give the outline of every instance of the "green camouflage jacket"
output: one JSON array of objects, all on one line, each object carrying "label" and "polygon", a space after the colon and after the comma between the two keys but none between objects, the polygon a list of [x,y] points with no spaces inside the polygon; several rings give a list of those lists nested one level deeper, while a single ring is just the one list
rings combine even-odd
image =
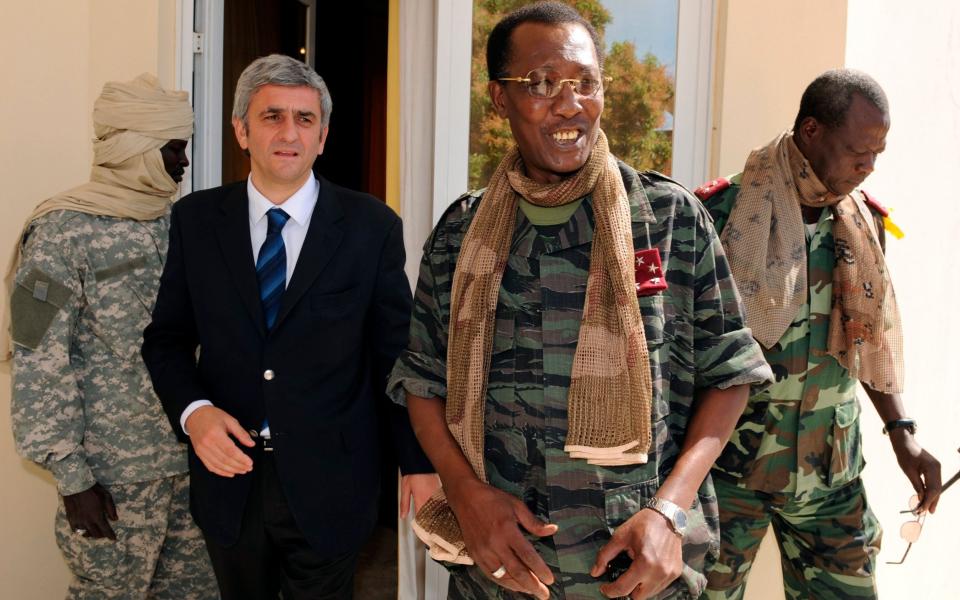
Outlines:
[{"label": "green camouflage jacket", "polygon": [[[666,291],[638,298],[649,348],[653,388],[653,443],[647,464],[615,467],[589,465],[563,452],[567,426],[567,394],[580,325],[594,229],[592,206],[589,196],[565,225],[536,227],[518,210],[516,227],[499,297],[485,412],[485,457],[489,483],[523,500],[535,515],[560,527],[556,535],[532,542],[556,575],[551,597],[573,600],[600,598],[599,581],[588,575],[597,553],[615,529],[643,507],[672,469],[682,445],[696,389],[766,382],[771,376],[760,349],[742,323],[740,303],[722,249],[706,211],[686,190],[658,173],[639,173],[621,163],[620,167],[630,200],[636,250],[659,248],[668,284]],[[387,388],[396,402],[404,402],[404,391],[423,397],[446,397],[446,350],[452,278],[461,243],[483,194],[462,196],[448,209],[426,243],[415,298],[409,346],[399,359]],[[684,573],[661,597],[696,598],[706,583],[702,573],[714,559],[718,548],[717,509],[712,480],[707,478],[689,512],[690,527],[683,543]],[[471,567],[452,567],[451,598],[514,598]],[[621,560],[605,579],[619,575],[625,565]]]},{"label": "green camouflage jacket", "polygon": [[11,302],[14,348],[11,414],[17,452],[52,472],[63,496],[83,491],[94,484],[131,483],[157,479],[187,471],[185,447],[179,444],[153,390],[139,354],[144,326],[148,325],[167,248],[168,217],[143,222],[58,210],[33,221],[28,232]]},{"label": "green camouflage jacket", "polygon": [[[782,338],[763,353],[773,369],[775,382],[764,390],[754,394],[731,439],[715,466],[715,471],[736,480],[740,487],[772,493],[792,493],[802,500],[820,497],[858,477],[864,464],[858,418],[860,406],[856,396],[857,383],[834,358],[826,354],[832,291],[832,273],[834,264],[833,215],[829,209],[824,209],[812,235],[807,234],[807,250],[809,297]],[[739,175],[731,178],[731,185],[704,200],[718,231],[722,231],[735,205],[740,179]],[[878,231],[883,232],[882,220],[878,220]]]}]

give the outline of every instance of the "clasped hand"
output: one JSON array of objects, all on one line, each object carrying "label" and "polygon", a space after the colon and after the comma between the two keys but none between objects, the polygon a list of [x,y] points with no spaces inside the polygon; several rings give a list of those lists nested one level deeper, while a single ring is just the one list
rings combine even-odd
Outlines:
[{"label": "clasped hand", "polygon": [[682,548],[681,539],[671,528],[664,517],[653,510],[645,509],[637,513],[615,530],[611,539],[599,552],[591,572],[592,577],[599,577],[606,571],[610,562],[621,552],[625,552],[632,560],[630,567],[620,577],[608,584],[601,585],[600,590],[606,597],[615,598],[627,596],[634,600],[646,599],[658,594],[679,577],[682,571]]}]

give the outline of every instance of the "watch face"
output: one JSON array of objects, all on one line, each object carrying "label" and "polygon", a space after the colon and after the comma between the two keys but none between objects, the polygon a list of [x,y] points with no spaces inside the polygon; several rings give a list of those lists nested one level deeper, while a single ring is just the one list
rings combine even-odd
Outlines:
[{"label": "watch face", "polygon": [[676,525],[681,531],[685,529],[687,525],[687,517],[685,513],[681,511],[677,511],[674,515],[674,521]]}]

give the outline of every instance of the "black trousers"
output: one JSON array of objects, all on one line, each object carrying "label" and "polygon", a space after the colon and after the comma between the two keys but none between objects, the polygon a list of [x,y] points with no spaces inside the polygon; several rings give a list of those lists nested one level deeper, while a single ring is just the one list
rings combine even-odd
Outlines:
[{"label": "black trousers", "polygon": [[207,536],[206,544],[223,600],[276,600],[282,590],[284,600],[350,600],[353,596],[353,584],[358,552],[321,559],[300,532],[281,489],[272,453],[261,451],[254,463],[254,480],[244,513],[239,541],[231,546],[224,546]]}]

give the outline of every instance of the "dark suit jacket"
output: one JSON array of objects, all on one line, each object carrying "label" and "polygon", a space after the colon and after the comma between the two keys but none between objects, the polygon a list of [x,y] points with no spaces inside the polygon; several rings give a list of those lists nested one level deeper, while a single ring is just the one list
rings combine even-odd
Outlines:
[{"label": "dark suit jacket", "polygon": [[[326,556],[358,549],[372,529],[376,518],[379,477],[377,414],[388,414],[400,465],[405,473],[430,472],[430,464],[415,441],[405,409],[391,404],[384,393],[387,374],[407,341],[411,297],[405,273],[401,221],[389,208],[371,196],[342,188],[321,179],[319,196],[304,243],[273,329],[267,332],[261,305],[250,236],[246,182],[194,193],[177,202],[172,210],[169,251],[151,323],[145,330],[142,353],[156,391],[176,433],[186,442],[179,420],[184,409],[194,400],[207,399],[237,419],[246,430],[259,430],[266,416],[269,420],[281,486],[303,535],[318,552]],[[236,542],[252,475],[223,478],[208,471],[190,448],[191,510],[203,532],[226,545]]]}]

